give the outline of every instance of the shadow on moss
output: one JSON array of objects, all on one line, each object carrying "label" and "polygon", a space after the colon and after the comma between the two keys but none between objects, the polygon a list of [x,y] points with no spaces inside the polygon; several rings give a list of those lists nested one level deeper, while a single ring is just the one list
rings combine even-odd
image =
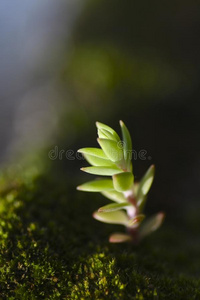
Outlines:
[{"label": "shadow on moss", "polygon": [[92,219],[91,214],[102,201],[101,197],[94,194],[95,199],[87,200],[88,194],[77,193],[72,185],[66,183],[66,177],[61,181],[45,174],[40,176],[33,176],[32,180],[16,182],[9,179],[9,183],[1,190],[0,221],[0,291],[1,299],[151,299],[196,299],[200,298],[199,277],[200,263],[198,258],[200,247],[200,242],[188,230],[188,234],[184,227],[180,229],[168,221],[162,229],[147,239],[137,248],[129,244],[117,245],[108,244],[107,237],[117,226],[101,224]]}]

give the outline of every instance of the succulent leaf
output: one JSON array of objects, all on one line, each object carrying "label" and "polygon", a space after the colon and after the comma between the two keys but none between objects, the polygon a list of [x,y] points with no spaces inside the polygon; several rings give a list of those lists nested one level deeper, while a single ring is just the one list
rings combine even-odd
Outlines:
[{"label": "succulent leaf", "polygon": [[125,212],[118,210],[120,211],[104,212],[97,212],[99,211],[94,212],[93,216],[95,219],[105,223],[116,224],[127,225],[129,220]]},{"label": "succulent leaf", "polygon": [[97,140],[108,159],[109,159],[113,162],[118,162],[123,160],[123,149],[119,147],[119,145],[116,141],[107,139],[103,139],[99,138]]},{"label": "succulent leaf", "polygon": [[116,164],[115,164],[109,160],[107,159],[103,159],[96,156],[91,155],[87,154],[83,154],[84,158],[88,161],[87,162],[93,166],[103,166],[112,167],[116,167]]},{"label": "succulent leaf", "polygon": [[109,191],[114,189],[112,180],[108,179],[99,179],[101,180],[96,180],[88,182],[85,183],[77,187],[77,190],[92,192],[96,192]]},{"label": "succulent leaf", "polygon": [[161,212],[149,218],[146,222],[141,225],[139,233],[140,233],[141,238],[146,237],[144,236],[148,235],[159,228],[163,222],[165,215],[163,212]]},{"label": "succulent leaf", "polygon": [[103,138],[113,140],[119,142],[120,140],[119,138],[114,135],[110,132],[104,129],[98,129],[98,134],[99,138]]},{"label": "succulent leaf", "polygon": [[143,195],[141,194],[140,198],[137,198],[137,203],[138,209],[139,211],[143,211],[144,207],[146,203],[147,197],[147,195]]},{"label": "succulent leaf", "polygon": [[110,191],[102,191],[101,194],[107,198],[118,203],[124,202],[127,201],[127,200],[122,192],[118,192],[114,190]]},{"label": "succulent leaf", "polygon": [[[123,122],[124,121],[120,121],[120,123],[122,134],[123,140],[124,146],[123,144],[124,152],[124,157],[127,162],[127,167],[129,167],[132,157],[132,142],[130,134],[127,128]],[[130,168],[129,169],[130,171]]]},{"label": "succulent leaf", "polygon": [[131,204],[127,202],[122,202],[124,203],[119,203],[109,204],[98,209],[98,212],[110,212],[119,210],[128,207],[126,206],[131,206]]},{"label": "succulent leaf", "polygon": [[111,167],[101,166],[97,167],[93,166],[95,167],[89,167],[81,168],[82,171],[92,174],[97,175],[108,176],[112,176],[112,175],[120,173],[120,172],[123,171],[115,166]]},{"label": "succulent leaf", "polygon": [[96,122],[96,126],[98,130],[105,130],[111,133],[112,135],[116,140],[117,141],[121,140],[120,139],[119,136],[116,132],[116,131],[112,129],[112,128],[105,124],[98,122]]},{"label": "succulent leaf", "polygon": [[153,181],[155,172],[155,168],[152,164],[145,174],[139,184],[139,185],[136,197],[137,199],[138,200],[144,198],[144,196],[146,196],[149,191]]},{"label": "succulent leaf", "polygon": [[119,192],[123,192],[131,189],[133,185],[134,178],[132,173],[130,172],[121,172],[123,173],[118,173],[120,174],[113,175],[113,183],[115,190]]},{"label": "succulent leaf", "polygon": [[92,155],[93,156],[107,160],[108,159],[106,155],[105,154],[102,149],[98,148],[82,148],[77,151],[78,152],[84,154]]}]

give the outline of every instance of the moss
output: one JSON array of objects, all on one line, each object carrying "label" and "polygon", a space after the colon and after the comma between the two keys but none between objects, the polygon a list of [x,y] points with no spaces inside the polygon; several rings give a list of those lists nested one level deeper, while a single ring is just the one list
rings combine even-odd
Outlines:
[{"label": "moss", "polygon": [[161,230],[151,236],[138,247],[129,244],[115,245],[107,243],[107,238],[110,233],[116,230],[116,226],[102,224],[92,219],[91,214],[102,202],[102,198],[97,195],[93,196],[75,191],[73,184],[66,184],[67,179],[58,180],[49,175],[38,175],[30,173],[28,177],[21,177],[17,182],[15,176],[1,177],[0,202],[0,291],[1,299],[115,299],[200,299],[200,265],[199,256],[200,244],[195,231],[192,235],[190,229],[199,225],[198,219],[190,225],[184,221],[178,226],[168,219]]}]

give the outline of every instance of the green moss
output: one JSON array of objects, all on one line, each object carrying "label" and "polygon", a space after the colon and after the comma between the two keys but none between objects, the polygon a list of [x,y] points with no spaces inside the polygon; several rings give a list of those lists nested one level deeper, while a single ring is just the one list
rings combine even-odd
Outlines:
[{"label": "green moss", "polygon": [[66,184],[67,179],[58,180],[48,175],[30,175],[16,181],[15,176],[1,177],[0,204],[0,299],[114,299],[200,299],[200,263],[199,258],[200,242],[196,232],[192,233],[189,229],[200,225],[198,219],[189,224],[182,222],[179,227],[171,221],[166,221],[162,229],[147,239],[138,247],[129,244],[117,245],[108,244],[107,237],[117,227],[100,223],[92,219],[91,214],[103,201],[101,196],[81,193],[75,191],[75,185]]}]

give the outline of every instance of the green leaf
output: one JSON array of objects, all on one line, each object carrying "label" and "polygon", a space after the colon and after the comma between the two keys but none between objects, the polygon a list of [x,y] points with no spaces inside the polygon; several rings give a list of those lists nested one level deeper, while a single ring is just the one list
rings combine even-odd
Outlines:
[{"label": "green leaf", "polygon": [[102,179],[100,180],[96,180],[85,183],[77,187],[77,190],[92,192],[99,192],[112,190],[114,189],[112,180],[110,179]]},{"label": "green leaf", "polygon": [[144,214],[140,214],[136,216],[132,219],[130,220],[129,221],[129,226],[136,226],[140,225],[143,220],[144,220],[145,216]]},{"label": "green leaf", "polygon": [[85,167],[80,169],[83,171],[91,174],[98,175],[107,176],[111,176],[115,174],[120,173],[122,170],[116,167],[107,167],[101,166],[97,167],[93,166],[95,167]]},{"label": "green leaf", "polygon": [[96,122],[96,125],[97,129],[101,130],[105,130],[111,133],[113,137],[114,137],[116,141],[119,141],[120,140],[119,136],[116,132],[115,130],[114,130],[110,127],[109,126],[99,122]]},{"label": "green leaf", "polygon": [[143,195],[141,194],[140,198],[137,198],[137,204],[139,211],[143,211],[144,207],[146,203],[147,197],[147,195]]},{"label": "green leaf", "polygon": [[109,238],[109,242],[111,243],[115,243],[128,242],[132,241],[132,239],[130,235],[122,233],[116,233],[112,234]]},{"label": "green leaf", "polygon": [[101,166],[114,167],[115,169],[116,165],[114,163],[107,159],[103,159],[98,157],[87,154],[83,154],[84,157],[87,161],[89,163],[93,166]]},{"label": "green leaf", "polygon": [[118,203],[124,202],[127,201],[123,193],[115,191],[115,190],[111,191],[105,191],[101,192],[102,195],[109,199]]},{"label": "green leaf", "polygon": [[123,144],[124,150],[124,155],[125,159],[127,162],[127,166],[129,167],[130,162],[132,158],[132,142],[130,134],[127,128],[123,122],[124,121],[120,121],[121,130],[122,130],[123,141],[124,145]]},{"label": "green leaf", "polygon": [[[102,130],[98,129],[97,132],[99,138],[107,139],[108,138],[106,134],[105,133],[104,134]],[[112,137],[108,139],[111,139],[112,141],[113,137],[111,133],[110,134]]]},{"label": "green leaf", "polygon": [[139,185],[136,197],[138,199],[136,200],[143,199],[143,198],[149,191],[153,181],[155,172],[155,168],[152,164],[145,174],[139,184]]},{"label": "green leaf", "polygon": [[114,162],[117,162],[122,160],[123,158],[123,149],[119,147],[119,144],[115,141],[107,139],[102,139],[98,138],[97,140],[101,147],[108,159],[109,159]]},{"label": "green leaf", "polygon": [[165,215],[163,212],[161,212],[155,215],[150,218],[142,225],[141,226],[139,231],[141,238],[146,237],[144,236],[148,235],[159,228],[163,222]]},{"label": "green leaf", "polygon": [[119,142],[120,140],[120,138],[118,138],[115,136],[110,132],[104,129],[98,129],[98,134],[99,138],[101,138],[113,140]]},{"label": "green leaf", "polygon": [[122,202],[124,203],[119,203],[109,204],[98,209],[98,212],[107,212],[116,211],[124,208],[128,206],[131,206],[131,204],[127,202]]},{"label": "green leaf", "polygon": [[134,179],[133,174],[130,172],[124,172],[114,175],[113,176],[113,184],[116,191],[121,192],[129,190],[132,188]]},{"label": "green leaf", "polygon": [[112,166],[116,167],[116,165],[108,159],[102,149],[96,148],[84,148],[80,149],[76,152],[82,153],[82,154],[84,157],[91,165],[96,166],[108,166],[112,167]]},{"label": "green leaf", "polygon": [[95,219],[105,223],[114,224],[118,224],[125,225],[125,227],[128,223],[128,217],[124,211],[116,211],[104,213],[105,212],[100,212],[96,211],[93,215],[93,216]]},{"label": "green leaf", "polygon": [[108,160],[107,156],[105,154],[102,149],[98,148],[82,148],[77,151],[78,152],[84,154],[85,154],[97,157],[103,159]]}]

